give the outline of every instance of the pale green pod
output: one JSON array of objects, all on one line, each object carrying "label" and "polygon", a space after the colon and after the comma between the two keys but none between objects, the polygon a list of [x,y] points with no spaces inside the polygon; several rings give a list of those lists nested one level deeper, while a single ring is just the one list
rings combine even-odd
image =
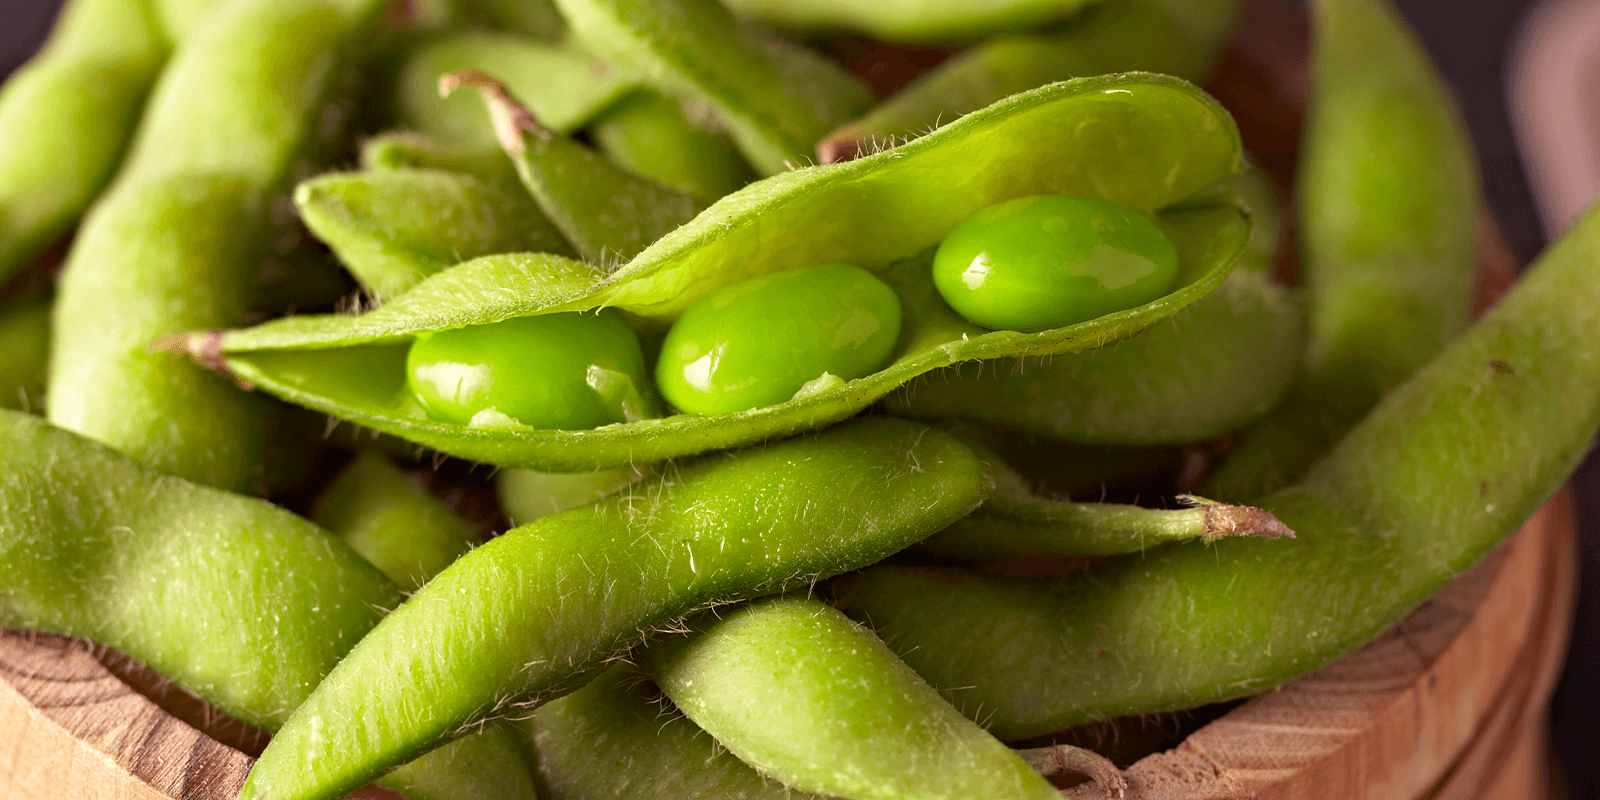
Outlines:
[{"label": "pale green pod", "polygon": [[591,137],[613,162],[637,175],[686,193],[706,204],[738,189],[757,178],[729,136],[716,127],[716,120],[692,118],[682,104],[650,91],[639,91],[625,99],[594,122],[591,129]]},{"label": "pale green pod", "polygon": [[45,298],[23,296],[0,305],[0,408],[33,411],[42,410],[49,342],[50,303]]},{"label": "pale green pod", "polygon": [[522,469],[503,469],[495,475],[495,492],[503,512],[515,527],[611,496],[650,476],[651,469],[631,466],[576,473],[556,473]]}]

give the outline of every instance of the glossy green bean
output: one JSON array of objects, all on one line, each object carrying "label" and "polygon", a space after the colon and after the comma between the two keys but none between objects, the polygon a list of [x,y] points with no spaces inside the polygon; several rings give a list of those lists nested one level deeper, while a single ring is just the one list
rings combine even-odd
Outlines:
[{"label": "glossy green bean", "polygon": [[618,0],[556,0],[577,39],[594,52],[647,78],[653,87],[672,96],[708,103],[719,115],[746,158],[760,172],[769,176],[808,162],[817,141],[831,129],[863,111],[871,101],[871,92],[838,66],[813,53],[765,35],[734,20],[716,0],[651,0],[647,2],[622,2]]},{"label": "glossy green bean", "polygon": [[920,417],[961,416],[1075,443],[1124,446],[1162,446],[1197,442],[1236,431],[1268,414],[1280,403],[1293,380],[1305,346],[1305,308],[1298,293],[1277,285],[1266,274],[1235,272],[1216,291],[1162,323],[1122,341],[1092,350],[1040,359],[1014,359],[959,365],[914,384],[890,402],[896,411]]},{"label": "glossy green bean", "polygon": [[414,591],[480,541],[477,532],[427,490],[411,481],[384,456],[371,451],[358,456],[321,494],[312,509],[311,520],[332,532],[406,592]]},{"label": "glossy green bean", "polygon": [[440,93],[448,95],[464,85],[472,87],[484,98],[500,144],[514,164],[521,182],[547,217],[585,260],[602,265],[630,261],[651,243],[694,218],[705,207],[688,194],[632,174],[593,149],[544,126],[497,81],[481,73],[465,70],[448,74],[440,82]]},{"label": "glossy green bean", "polygon": [[612,161],[637,175],[684,192],[704,203],[709,203],[738,189],[756,178],[754,171],[739,153],[731,138],[714,127],[716,121],[692,118],[681,104],[652,91],[642,90],[626,98],[595,121],[591,130],[592,139]]},{"label": "glossy green bean", "polygon": [[253,284],[252,255],[265,248],[272,225],[271,201],[325,125],[324,104],[336,84],[340,54],[350,48],[380,4],[374,0],[258,2],[232,2],[208,17],[174,57],[154,92],[137,138],[115,184],[88,214],[63,272],[54,320],[47,412],[53,423],[107,443],[162,471],[227,488],[250,490],[260,485],[261,420],[257,400],[172,353],[149,352],[153,339],[187,329],[242,323]]},{"label": "glossy green bean", "polygon": [[738,800],[812,800],[816,796],[797,791],[757,773],[665,702],[647,678],[629,665],[619,663],[576,691],[539,707],[529,718],[512,724],[519,729],[534,755],[540,797],[544,800],[609,800],[626,797]]},{"label": "glossy green bean", "polygon": [[988,463],[996,485],[983,507],[917,545],[916,549],[946,558],[971,561],[1017,558],[1106,556],[1139,553],[1170,543],[1198,541],[1206,545],[1228,537],[1278,538],[1295,535],[1274,516],[1258,508],[1221,504],[1198,497],[1179,495],[1188,508],[1169,510],[1100,502],[1072,502],[1036,493],[1023,476],[993,453],[968,439],[968,444]]},{"label": "glossy green bean", "polygon": [[564,133],[580,128],[637,86],[637,79],[570,44],[554,44],[507,33],[469,32],[446,34],[424,42],[407,58],[398,82],[398,105],[402,119],[417,131],[449,147],[466,150],[496,151],[496,137],[475,97],[441,97],[438,88],[441,76],[466,68],[489,74],[508,85],[512,93],[531,107],[545,125]]},{"label": "glossy green bean", "polygon": [[48,353],[50,305],[47,298],[23,296],[0,305],[0,409],[37,410],[42,408],[43,394]]},{"label": "glossy green bean", "polygon": [[544,700],[575,688],[601,664],[639,642],[641,634],[711,604],[774,593],[879,560],[969,512],[982,498],[987,483],[975,456],[946,435],[904,421],[876,418],[729,456],[713,455],[622,495],[520,527],[472,551],[429,582],[356,646],[268,746],[243,787],[242,798],[334,798],[463,731],[463,726],[501,712],[512,702]]},{"label": "glossy green bean", "polygon": [[994,38],[952,57],[861,117],[829,133],[816,146],[818,157],[824,164],[849,159],[921,135],[1002,98],[1059,80],[1144,69],[1202,83],[1211,70],[1236,10],[1237,0],[1109,0],[1088,6],[1061,31],[1018,33]]},{"label": "glossy green bean", "polygon": [[1012,751],[956,710],[871,633],[817,600],[794,597],[766,599],[701,622],[689,636],[667,639],[644,651],[643,663],[661,689],[682,712],[745,762],[785,784],[802,790],[864,800],[909,800],[1007,798],[1059,799],[1059,792]]},{"label": "glossy green bean", "polygon": [[1600,207],[1586,212],[1491,311],[1431,364],[1397,388],[1298,483],[1259,502],[1298,533],[1294,541],[1227,540],[1212,548],[1171,548],[1149,556],[1104,560],[1079,577],[1042,580],[1002,579],[954,570],[875,567],[834,584],[844,610],[859,619],[869,619],[915,670],[969,710],[981,708],[1000,738],[1026,737],[1103,717],[1174,710],[1263,691],[1349,652],[1395,621],[1493,548],[1550,496],[1581,459],[1600,426]]},{"label": "glossy green bean", "polygon": [[40,53],[8,77],[0,93],[0,197],[0,282],[68,232],[112,177],[139,118],[146,97],[171,48],[145,0],[74,0],[64,5],[48,42]]},{"label": "glossy green bean", "polygon": [[302,219],[315,235],[330,246],[363,288],[380,300],[401,293],[424,278],[457,263],[487,254],[526,251],[572,254],[571,248],[520,186],[488,181],[468,174],[436,169],[394,169],[378,171],[326,174],[301,183],[292,196]]},{"label": "glossy green bean", "polygon": [[1212,497],[1247,500],[1294,481],[1394,386],[1425,364],[1468,324],[1479,189],[1471,142],[1446,86],[1405,24],[1384,0],[1322,0],[1313,4],[1312,96],[1301,158],[1298,198],[1303,267],[1309,290],[1310,338],[1303,373],[1281,409],[1244,437],[1204,490]]},{"label": "glossy green bean", "polygon": [[[105,447],[16,412],[0,411],[0,625],[83,637],[119,649],[231,716],[269,731],[277,729],[356,640],[402,599],[401,591],[353,551],[312,524],[272,505],[158,474]],[[514,743],[502,737],[479,739],[385,777],[417,800],[470,800],[487,796],[532,798],[531,777]]]},{"label": "glossy green bean", "polygon": [[[559,471],[580,471],[656,461],[813,429],[851,416],[916,376],[960,361],[1079,351],[1136,333],[1197,300],[1222,282],[1249,235],[1247,223],[1234,205],[1188,206],[1184,198],[1239,168],[1239,144],[1229,117],[1206,96],[1171,78],[1130,75],[1064,83],[1016,96],[888,154],[776,176],[731,194],[615,271],[540,255],[487,256],[438,273],[376,310],[357,316],[297,316],[241,331],[191,337],[191,348],[250,383],[298,404],[476,461]],[[405,344],[415,335],[528,315],[614,307],[629,313],[642,331],[664,327],[702,296],[750,277],[830,263],[859,265],[885,280],[901,296],[902,332],[890,366],[871,375],[777,405],[729,414],[681,416],[571,432],[461,426],[427,419],[399,393]],[[961,220],[998,200],[1041,193],[1105,195],[1155,217],[1180,251],[1180,288],[1151,304],[1041,334],[981,331],[953,314],[935,294],[927,267],[932,247]]]}]

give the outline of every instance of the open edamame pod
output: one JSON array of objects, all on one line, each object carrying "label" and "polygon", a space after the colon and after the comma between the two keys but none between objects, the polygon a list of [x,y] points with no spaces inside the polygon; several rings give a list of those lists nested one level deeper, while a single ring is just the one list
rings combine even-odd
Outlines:
[{"label": "open edamame pod", "polygon": [[464,85],[474,89],[485,99],[498,141],[512,161],[522,183],[537,205],[585,260],[599,264],[626,262],[665,234],[694,218],[705,207],[686,193],[640,177],[619,166],[594,149],[545,127],[494,78],[469,69],[442,76],[439,83],[441,95],[449,95]]},{"label": "open edamame pod", "polygon": [[[81,637],[121,650],[231,716],[270,732],[277,729],[357,639],[403,598],[399,589],[348,547],[308,521],[269,504],[156,473],[107,448],[24,414],[0,410],[0,625]],[[484,797],[533,798],[527,764],[513,741],[498,733],[460,740],[455,747],[392,772],[382,781],[418,800],[476,800]]]},{"label": "open edamame pod", "polygon": [[690,635],[666,639],[646,649],[641,659],[656,683],[682,712],[746,763],[785,784],[806,791],[864,800],[981,800],[1004,798],[1058,799],[1059,792],[1010,749],[965,717],[908,667],[873,634],[819,601],[796,596],[763,600],[693,625]]},{"label": "open edamame pod", "polygon": [[461,262],[485,254],[527,251],[572,254],[571,248],[520,186],[488,181],[469,174],[435,169],[391,169],[376,171],[325,174],[301,183],[292,197],[303,221],[317,237],[330,246],[363,288],[380,300],[400,293],[426,277]]},{"label": "open edamame pod", "polygon": [[1111,503],[1058,500],[1035,493],[1020,474],[993,453],[967,439],[967,443],[988,463],[996,484],[984,506],[916,546],[918,550],[947,558],[976,561],[1039,557],[1108,556],[1143,552],[1170,543],[1197,541],[1207,545],[1228,537],[1291,538],[1295,535],[1272,514],[1257,508],[1224,504],[1184,494],[1178,498],[1191,507],[1170,510]]},{"label": "open edamame pod", "polygon": [[564,133],[580,128],[639,84],[636,78],[570,44],[555,44],[506,33],[470,32],[446,34],[421,45],[409,57],[399,79],[399,110],[407,125],[445,146],[461,150],[496,151],[496,137],[474,97],[441,97],[438,88],[441,76],[466,68],[492,75],[509,86],[513,93],[532,107],[546,126]]},{"label": "open edamame pod", "polygon": [[63,272],[53,322],[48,414],[53,423],[106,443],[158,469],[200,482],[247,492],[261,484],[261,414],[255,398],[171,352],[150,352],[151,341],[183,330],[243,323],[254,282],[250,267],[268,246],[274,223],[272,200],[326,127],[325,104],[338,85],[340,61],[369,27],[382,4],[376,0],[256,0],[228,3],[207,17],[175,54],[155,90],[133,147],[115,183],[84,219]]},{"label": "open edamame pod", "polygon": [[711,605],[780,592],[877,561],[972,511],[988,487],[975,455],[949,436],[903,420],[878,417],[730,455],[713,455],[680,467],[633,492],[559,514],[509,532],[472,551],[427,583],[357,645],[270,743],[247,780],[240,796],[293,800],[337,797],[518,702],[537,703],[577,687],[600,666],[639,642],[643,634]]},{"label": "open edamame pod", "polygon": [[1207,484],[1207,495],[1248,501],[1297,479],[1392,387],[1425,364],[1465,327],[1469,319],[1479,187],[1471,141],[1449,92],[1402,19],[1384,0],[1319,0],[1312,4],[1312,89],[1297,189],[1303,266],[1309,290],[1310,340],[1302,374],[1281,408],[1246,435]]},{"label": "open edamame pod", "polygon": [[818,158],[824,163],[845,160],[922,135],[961,116],[1007,96],[1060,80],[1136,70],[1164,73],[1203,83],[1210,71],[1237,10],[1237,0],[1106,0],[1090,5],[1058,31],[1017,33],[988,40],[950,58],[862,116],[829,133],[817,145]]},{"label": "open edamame pod", "polygon": [[1076,577],[1041,580],[990,577],[958,569],[874,567],[833,584],[845,612],[871,623],[919,674],[972,709],[981,708],[1001,739],[1029,737],[1099,718],[1175,710],[1263,691],[1333,660],[1366,642],[1490,551],[1540,506],[1578,464],[1600,426],[1600,206],[1587,211],[1488,314],[1428,366],[1395,389],[1297,484],[1258,502],[1297,533],[1295,541],[1225,540],[1210,548],[1168,548],[1149,556],[1103,560]]},{"label": "open edamame pod", "polygon": [[775,39],[736,21],[716,0],[653,0],[630,2],[619,0],[556,0],[578,40],[594,52],[634,71],[669,96],[704,101],[718,112],[747,160],[761,173],[771,175],[808,162],[818,140],[835,127],[862,112],[871,102],[871,92],[837,65],[797,46]]},{"label": "open edamame pod", "polygon": [[[615,271],[539,254],[488,256],[439,272],[376,310],[357,316],[296,316],[246,330],[190,336],[190,349],[237,376],[284,399],[461,457],[506,466],[573,472],[651,462],[814,429],[851,416],[918,375],[962,361],[1071,352],[1091,348],[1148,328],[1222,284],[1249,235],[1249,224],[1235,205],[1185,206],[1186,197],[1241,168],[1239,139],[1230,117],[1207,96],[1177,79],[1133,74],[1062,83],[1011,98],[900,148],[860,160],[777,175],[728,196]],[[772,406],[725,414],[667,417],[580,431],[539,431],[520,427],[455,425],[428,418],[404,390],[406,348],[416,335],[531,315],[618,307],[645,328],[663,328],[697,300],[719,289],[757,276],[831,263],[853,264],[876,274],[900,294],[902,329],[888,368]],[[1000,200],[1045,193],[1098,196],[1154,216],[1179,251],[1179,289],[1151,303],[1071,326],[1032,334],[981,330],[952,313],[936,295],[928,269],[933,247],[962,220]]]}]

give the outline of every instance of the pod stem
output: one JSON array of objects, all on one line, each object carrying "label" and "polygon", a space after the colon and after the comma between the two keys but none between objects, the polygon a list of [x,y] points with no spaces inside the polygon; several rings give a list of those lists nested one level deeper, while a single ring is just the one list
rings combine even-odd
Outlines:
[{"label": "pod stem", "polygon": [[1124,776],[1111,761],[1093,751],[1065,744],[1059,744],[1047,747],[1018,750],[1018,755],[1042,776],[1049,777],[1068,772],[1087,776],[1109,796],[1115,798],[1123,798],[1128,785]]},{"label": "pod stem", "polygon": [[179,333],[162,336],[152,341],[146,348],[151,352],[161,352],[191,355],[200,365],[229,378],[244,391],[254,391],[254,385],[239,378],[227,366],[222,353],[222,343],[226,331],[221,329]]},{"label": "pod stem", "polygon": [[1227,504],[1190,494],[1181,494],[1176,498],[1183,504],[1203,511],[1201,542],[1210,543],[1222,538],[1245,536],[1270,539],[1285,538],[1295,538],[1294,532],[1270,512],[1249,506]]},{"label": "pod stem", "polygon": [[529,109],[514,98],[503,84],[491,77],[475,70],[465,69],[445,74],[439,80],[440,97],[448,97],[462,86],[476,89],[486,104],[496,136],[504,150],[513,155],[521,155],[525,149],[522,134],[532,134],[542,141],[550,141],[555,133],[541,124]]}]

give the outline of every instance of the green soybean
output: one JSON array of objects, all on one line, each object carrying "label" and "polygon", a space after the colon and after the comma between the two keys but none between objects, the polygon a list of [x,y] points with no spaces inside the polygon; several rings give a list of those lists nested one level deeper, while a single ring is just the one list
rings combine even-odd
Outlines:
[{"label": "green soybean", "polygon": [[678,712],[666,706],[649,680],[628,664],[612,667],[577,691],[540,706],[529,719],[515,723],[534,754],[540,797],[544,800],[610,800],[617,797],[714,798],[721,800],[808,800],[814,796],[791,789],[756,772]]},{"label": "green soybean", "polygon": [[705,102],[718,113],[743,154],[758,171],[769,176],[807,162],[817,142],[825,133],[864,110],[871,101],[870,91],[836,65],[811,52],[770,37],[736,21],[716,0],[650,0],[646,2],[622,2],[618,0],[557,0],[557,5],[571,26],[574,36],[592,51],[649,79],[653,87],[671,96]]},{"label": "green soybean", "polygon": [[30,411],[42,408],[49,342],[50,303],[47,298],[23,295],[0,306],[0,409],[14,409]]},{"label": "green soybean", "polygon": [[704,207],[690,195],[634,175],[591,148],[546,128],[495,79],[469,70],[446,75],[440,82],[441,91],[448,95],[461,86],[473,86],[485,100],[502,148],[510,157],[523,184],[538,205],[584,259],[605,265],[632,259],[650,243],[692,219]]},{"label": "green soybean", "polygon": [[1035,332],[1062,327],[1147,303],[1170,292],[1177,280],[1177,250],[1156,225],[1127,208],[1099,198],[1041,195],[1011,199],[985,209],[956,226],[940,244],[932,265],[933,281],[941,297],[966,319],[987,328]]},{"label": "green soybean", "polygon": [[924,134],[963,115],[1010,95],[1060,80],[1134,70],[1149,70],[1203,83],[1217,57],[1236,11],[1237,0],[1109,0],[1090,5],[1056,31],[1014,32],[985,41],[950,58],[862,116],[831,132],[817,144],[817,154],[823,163],[845,160]]},{"label": "green soybean", "polygon": [[0,195],[0,282],[66,234],[112,177],[136,125],[146,97],[171,47],[144,0],[73,0],[65,4],[43,50],[9,77],[0,90]]},{"label": "green soybean", "polygon": [[574,430],[638,420],[651,414],[644,362],[637,336],[616,311],[603,310],[597,314],[569,313],[518,318],[491,324],[438,332],[413,341],[406,358],[407,386],[429,415],[461,425],[520,426],[542,429]]},{"label": "green soybean", "polygon": [[[334,798],[461,732],[463,727],[522,699],[535,703],[574,689],[608,659],[629,649],[646,632],[708,605],[774,593],[877,561],[968,513],[982,498],[986,481],[974,455],[947,436],[905,421],[875,418],[728,456],[712,455],[627,494],[540,520],[501,536],[469,553],[430,581],[358,644],[271,742],[243,787],[242,797]],[[364,719],[358,728],[335,720]]]},{"label": "green soybean", "polygon": [[657,684],[682,712],[745,762],[785,784],[806,791],[867,800],[931,800],[935,798],[1059,798],[1060,793],[1011,750],[965,717],[907,667],[877,637],[818,600],[774,597],[706,621],[688,636],[670,639],[648,649],[643,657]]},{"label": "green soybean", "polygon": [[686,193],[703,203],[709,203],[753,181],[756,176],[728,135],[715,127],[715,120],[691,118],[682,104],[652,91],[641,90],[630,95],[595,121],[590,132],[593,139],[612,161],[637,175]]},{"label": "green soybean", "polygon": [[149,351],[152,340],[188,329],[224,327],[244,322],[254,281],[248,266],[266,246],[272,226],[272,199],[323,128],[326,101],[336,83],[340,53],[349,49],[380,5],[372,0],[339,4],[314,0],[266,1],[230,3],[208,16],[175,55],[155,90],[138,136],[116,182],[85,218],[63,272],[53,325],[48,411],[51,422],[108,444],[162,471],[227,488],[251,490],[260,484],[261,418],[257,400],[172,353]]},{"label": "green soybean", "polygon": [[542,122],[553,129],[565,133],[582,127],[638,85],[634,78],[572,45],[548,43],[513,34],[482,32],[451,33],[423,43],[409,56],[399,78],[397,104],[402,118],[410,127],[450,148],[493,152],[497,148],[496,135],[472,97],[441,97],[438,88],[441,76],[468,68],[488,74],[508,85],[513,94],[531,106]]},{"label": "green soybean", "polygon": [[1310,339],[1302,374],[1281,409],[1248,433],[1208,484],[1206,493],[1226,499],[1249,499],[1295,480],[1393,387],[1430,360],[1468,323],[1479,190],[1471,142],[1447,89],[1401,18],[1381,0],[1325,0],[1313,4],[1312,96],[1301,158],[1298,197],[1303,267],[1309,290]]},{"label": "green soybean", "polygon": [[488,181],[468,174],[434,169],[394,169],[378,171],[326,174],[301,183],[292,197],[303,221],[316,236],[331,247],[364,288],[379,300],[398,294],[424,278],[457,263],[486,254],[525,251],[571,254],[571,248],[520,186]]},{"label": "green soybean", "polygon": [[1202,441],[1240,430],[1277,408],[1288,390],[1304,352],[1306,317],[1302,295],[1274,283],[1266,274],[1236,271],[1214,292],[1160,324],[1121,341],[1092,350],[1040,359],[1013,359],[965,364],[930,375],[891,398],[891,409],[917,417],[964,417],[1069,442],[1126,447],[1172,446]]},{"label": "green soybean", "polygon": [[1269,513],[1253,507],[1228,505],[1188,495],[1178,497],[1189,508],[1169,510],[1100,502],[1068,502],[1035,492],[1024,477],[994,453],[968,440],[968,445],[987,461],[996,484],[984,506],[919,544],[916,549],[942,557],[970,561],[1016,558],[1103,556],[1139,553],[1170,543],[1196,541],[1207,545],[1224,538],[1242,536],[1268,538],[1293,537],[1294,533]]},{"label": "green soybean", "polygon": [[691,414],[731,413],[781,403],[809,389],[817,390],[870,374],[881,368],[891,355],[901,328],[901,305],[893,289],[868,272],[850,265],[824,265],[758,277],[719,290],[692,305],[674,324],[664,340],[655,373],[659,391],[676,409]]},{"label": "green soybean", "polygon": [[[656,461],[818,428],[853,415],[918,375],[962,361],[1083,351],[1146,329],[1205,295],[1223,281],[1248,237],[1249,226],[1234,204],[1191,206],[1185,198],[1240,168],[1238,137],[1226,112],[1189,85],[1158,76],[1125,75],[1062,83],[1009,99],[889,153],[836,165],[804,169],[760,181],[728,196],[615,271],[541,254],[487,256],[444,270],[365,315],[290,317],[247,330],[190,337],[192,350],[247,382],[297,404],[475,461],[555,471],[582,471]],[[903,327],[890,366],[865,377],[772,406],[732,414],[670,417],[574,433],[472,428],[424,419],[403,395],[405,346],[418,335],[525,316],[613,307],[628,313],[643,333],[662,329],[703,296],[753,277],[834,262],[858,265],[888,283],[900,297]],[[1153,303],[1069,327],[1033,334],[984,331],[954,315],[936,295],[928,272],[933,248],[959,222],[1002,199],[1046,193],[1103,196],[1152,216],[1179,251],[1179,289]]]},{"label": "green soybean", "polygon": [[[86,638],[121,650],[232,717],[269,731],[276,730],[356,640],[402,599],[401,591],[349,548],[312,524],[270,504],[194,484],[146,469],[105,447],[16,412],[0,411],[0,625]],[[532,798],[531,778],[514,742],[499,734],[477,737],[386,776],[384,782],[420,800],[466,800],[487,796]]]},{"label": "green soybean", "polygon": [[414,591],[480,541],[476,531],[427,490],[413,482],[385,456],[369,451],[358,456],[320,495],[312,510],[311,519],[337,536],[406,592]]},{"label": "green soybean", "polygon": [[986,715],[995,734],[1006,740],[1037,735],[1093,719],[1180,709],[1266,690],[1359,647],[1489,552],[1554,492],[1583,456],[1600,425],[1600,207],[1587,211],[1493,309],[1431,364],[1398,386],[1297,484],[1258,502],[1298,534],[1294,541],[1230,539],[1210,548],[1169,548],[1149,556],[1103,560],[1078,577],[1042,580],[1000,579],[957,570],[875,567],[834,584],[844,611],[873,625],[926,680]]}]

